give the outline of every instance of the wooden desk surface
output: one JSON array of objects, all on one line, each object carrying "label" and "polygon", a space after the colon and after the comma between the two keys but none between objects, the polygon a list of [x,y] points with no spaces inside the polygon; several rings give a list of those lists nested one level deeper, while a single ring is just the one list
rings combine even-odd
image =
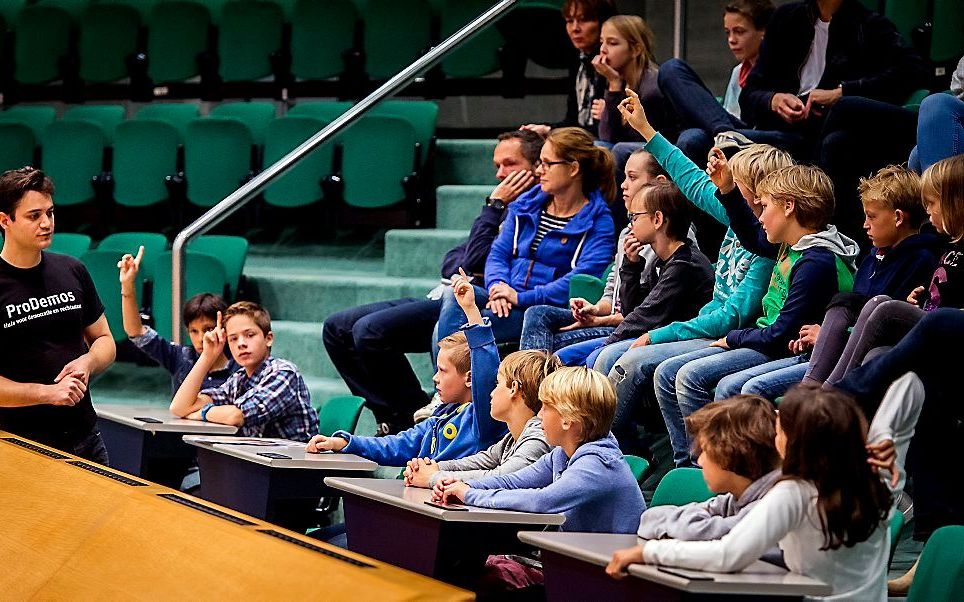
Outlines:
[{"label": "wooden desk surface", "polygon": [[[235,441],[235,437],[213,437],[193,435],[184,435],[184,442],[191,445],[273,468],[302,468],[324,470],[347,470],[372,472],[378,467],[377,463],[353,454],[323,453],[315,454],[306,452],[306,444],[302,442],[268,438],[260,441],[264,443],[275,443],[275,445],[243,445],[244,439]],[[271,458],[258,454],[273,453],[289,456],[289,458]]]},{"label": "wooden desk surface", "polygon": [[[132,405],[106,404],[95,404],[95,410],[99,418],[125,425],[137,429],[149,432],[195,433],[217,435],[230,435],[237,432],[237,427],[217,423],[183,419],[174,416],[165,408],[151,407]],[[150,418],[161,420],[161,423],[146,422],[138,418]]]},{"label": "wooden desk surface", "polygon": [[562,525],[565,519],[563,514],[541,514],[482,508],[464,505],[465,511],[447,510],[427,505],[425,502],[431,500],[432,494],[430,489],[406,487],[404,481],[395,479],[355,478],[325,477],[325,484],[332,488],[448,522],[483,522],[507,524]]},{"label": "wooden desk surface", "polygon": [[[811,596],[825,596],[831,593],[831,587],[820,581],[793,573],[771,564],[758,560],[743,571],[736,573],[718,573],[666,567],[675,574],[668,573],[656,566],[634,564],[629,567],[629,575],[665,585],[676,589],[694,593],[723,594]],[[602,567],[608,564],[614,551],[642,544],[643,540],[633,535],[585,533],[520,532],[519,540],[537,547]],[[687,574],[696,578],[686,578]]]},{"label": "wooden desk surface", "polygon": [[[0,505],[3,527],[0,531],[0,591],[5,599],[185,599],[302,600],[322,598],[334,592],[349,592],[354,599],[405,600],[421,599],[470,600],[471,593],[318,541],[176,491],[134,478],[143,487],[126,484],[71,464],[80,459],[62,453],[57,460],[10,442],[27,441],[0,431]],[[159,496],[165,495],[221,513],[222,518]],[[127,475],[87,463],[112,475]],[[246,524],[237,524],[222,517],[241,519]]]}]

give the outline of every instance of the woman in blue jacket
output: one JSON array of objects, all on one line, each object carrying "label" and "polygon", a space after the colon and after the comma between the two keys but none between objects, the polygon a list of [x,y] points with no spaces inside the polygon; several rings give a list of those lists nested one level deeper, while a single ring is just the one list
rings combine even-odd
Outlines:
[{"label": "woman in blue jacket", "polygon": [[[567,306],[569,281],[573,275],[583,273],[599,277],[614,258],[615,230],[608,204],[616,197],[613,161],[609,152],[593,145],[592,136],[580,128],[560,128],[551,131],[541,151],[535,172],[540,183],[510,204],[502,229],[492,246],[485,268],[485,287],[475,285],[477,303],[485,308],[483,315],[490,318],[496,342],[515,341],[520,337],[525,308],[535,305]],[[452,334],[466,321],[465,316],[451,292],[446,291],[438,324],[436,340]]]}]

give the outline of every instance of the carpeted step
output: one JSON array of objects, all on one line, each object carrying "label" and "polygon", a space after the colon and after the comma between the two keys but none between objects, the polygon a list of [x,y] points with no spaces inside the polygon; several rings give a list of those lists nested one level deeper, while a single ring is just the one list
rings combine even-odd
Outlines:
[{"label": "carpeted step", "polygon": [[436,141],[435,185],[448,184],[494,184],[494,174],[492,161],[496,140],[492,139],[446,139]]},{"label": "carpeted step", "polygon": [[495,186],[489,185],[444,185],[437,188],[436,225],[438,229],[464,229],[471,228],[473,222],[480,213],[486,198],[492,191]]},{"label": "carpeted step", "polygon": [[442,260],[449,250],[466,240],[468,236],[468,230],[397,229],[388,231],[385,238],[385,269],[389,276],[424,278],[438,278]]}]

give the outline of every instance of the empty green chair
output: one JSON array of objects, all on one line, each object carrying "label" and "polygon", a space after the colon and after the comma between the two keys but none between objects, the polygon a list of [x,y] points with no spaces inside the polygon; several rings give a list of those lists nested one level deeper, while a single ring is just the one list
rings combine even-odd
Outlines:
[{"label": "empty green chair", "polygon": [[[457,78],[480,77],[494,73],[500,70],[499,50],[505,43],[501,34],[493,23],[442,61],[442,69],[447,76]],[[445,0],[441,8],[441,38],[446,38],[491,7],[493,3],[489,0]]]},{"label": "empty green chair", "polygon": [[56,184],[55,201],[60,206],[78,205],[93,200],[95,193],[93,186],[93,178],[102,172],[104,148],[107,142],[105,135],[99,126],[85,120],[61,120],[53,123],[46,129],[43,139],[43,169]]},{"label": "empty green chair", "polygon": [[79,105],[68,108],[64,113],[63,120],[82,120],[96,124],[103,132],[108,144],[112,142],[117,126],[125,120],[126,110],[124,106],[119,104],[112,104],[108,105]]},{"label": "empty green chair", "polygon": [[366,72],[374,79],[388,79],[396,74],[416,59],[430,45],[431,27],[431,6],[424,0],[368,0],[363,13],[364,29],[364,50],[366,58]]},{"label": "empty green chair", "polygon": [[0,0],[0,15],[7,24],[15,24],[18,13],[19,13],[27,3],[27,0]]},{"label": "empty green chair", "polygon": [[892,561],[899,543],[900,538],[905,522],[904,514],[896,508],[890,520],[889,527],[891,542],[888,563],[888,568]]},{"label": "empty green chair", "polygon": [[39,146],[43,135],[47,127],[56,120],[57,112],[55,107],[43,105],[16,105],[0,112],[0,122],[11,122],[20,123],[27,126],[32,130],[36,142]]},{"label": "empty green chair", "polygon": [[599,301],[603,294],[605,286],[605,281],[588,274],[577,274],[571,277],[569,284],[569,295],[570,299],[577,298],[585,299],[591,303],[595,303]]},{"label": "empty green chair", "polygon": [[[227,283],[223,265],[218,258],[198,252],[188,251],[185,255],[184,271],[185,279],[182,302],[197,294],[207,292],[224,296]],[[155,330],[167,339],[173,336],[171,317],[172,302],[171,251],[165,251],[155,260],[152,311]],[[182,341],[188,339],[182,327]]]},{"label": "empty green chair", "polygon": [[27,6],[19,13],[15,27],[16,31],[14,49],[15,80],[22,84],[45,84],[62,78],[61,64],[68,52],[71,26],[71,15],[61,8],[52,6]]},{"label": "empty green chair", "polygon": [[431,101],[387,100],[375,106],[371,111],[370,115],[383,115],[399,117],[409,122],[414,129],[416,141],[419,145],[419,163],[424,164],[427,159],[433,136],[434,138],[438,112],[438,104]]},{"label": "empty green chair", "polygon": [[0,163],[0,172],[23,167],[34,163],[34,151],[37,144],[32,130],[24,124],[10,122],[0,122]]},{"label": "empty green chair", "polygon": [[85,234],[69,233],[60,233],[55,231],[51,244],[47,250],[51,252],[67,255],[79,259],[90,249],[92,242],[91,237]]},{"label": "empty green chair", "polygon": [[74,18],[78,18],[88,7],[91,3],[91,0],[36,0],[33,4],[46,7],[56,7],[64,10]]},{"label": "empty green chair", "polygon": [[221,235],[207,235],[199,237],[188,243],[188,251],[205,254],[217,258],[224,267],[229,297],[233,298],[236,293],[244,267],[249,246],[248,242],[244,237]]},{"label": "empty green chair", "polygon": [[205,6],[210,13],[215,24],[220,25],[222,18],[224,5],[228,3],[231,0],[188,0],[190,1]]},{"label": "empty green chair", "polygon": [[187,80],[198,75],[200,71],[197,57],[208,49],[208,33],[211,22],[211,16],[205,6],[193,2],[166,1],[156,4],[150,13],[147,43],[148,75],[155,84]]},{"label": "empty green chair", "polygon": [[954,602],[964,599],[964,526],[944,526],[934,531],[926,543],[920,557],[918,567],[907,597],[907,602]]},{"label": "empty green chair", "polygon": [[959,0],[933,0],[933,28],[931,34],[930,59],[938,63],[956,63],[964,53],[964,4]]},{"label": "empty green chair", "polygon": [[120,4],[98,4],[92,6],[81,15],[79,25],[80,30],[78,47],[79,59],[79,73],[82,80],[94,83],[112,82],[128,76],[128,59],[138,51],[138,37],[141,20],[139,14],[134,8]]},{"label": "empty green chair", "polygon": [[219,24],[218,51],[220,62],[219,73],[225,82],[260,80],[272,74],[271,56],[280,52],[282,48],[282,36],[284,17],[281,8],[273,2],[258,0],[234,0],[224,4]]},{"label": "empty green chair", "polygon": [[347,101],[309,101],[307,102],[300,102],[287,111],[287,116],[299,116],[310,117],[325,122],[331,122],[352,107],[352,103]]},{"label": "empty green chair", "polygon": [[[123,327],[122,304],[117,264],[120,258],[116,252],[110,251],[93,250],[84,254],[81,259],[88,271],[103,305],[105,314],[113,337],[116,342],[127,338]],[[142,293],[144,280],[143,273],[139,273],[135,287]],[[142,294],[138,298],[143,299]]]},{"label": "empty green chair", "polygon": [[97,5],[108,4],[117,4],[131,7],[137,11],[142,21],[146,23],[155,5],[162,0],[93,0],[93,4]]},{"label": "empty green chair", "polygon": [[364,398],[352,395],[335,396],[329,399],[317,409],[319,417],[319,433],[328,436],[339,430],[353,433],[356,427],[365,403]]},{"label": "empty green chair", "polygon": [[708,489],[703,478],[701,469],[695,468],[675,468],[667,473],[659,483],[653,495],[650,506],[671,505],[679,506],[694,502],[701,502],[717,495]]},{"label": "empty green chair", "polygon": [[415,159],[415,132],[408,122],[396,117],[378,116],[363,117],[342,135],[343,152],[342,173],[344,184],[344,200],[347,205],[362,208],[385,208],[406,200],[406,192],[402,181],[413,172]]},{"label": "empty green chair", "polygon": [[214,108],[209,115],[213,117],[238,119],[246,125],[251,132],[255,144],[260,145],[264,144],[265,133],[269,124],[275,117],[275,105],[271,102],[230,102],[221,104]]},{"label": "empty green chair", "polygon": [[318,80],[331,78],[339,75],[344,69],[342,54],[354,46],[354,33],[358,16],[354,6],[349,0],[299,0],[294,6],[291,18],[291,70],[295,78],[302,80]]},{"label": "empty green chair", "polygon": [[143,106],[135,115],[135,119],[139,120],[144,119],[164,122],[174,127],[178,134],[179,140],[183,141],[188,123],[200,117],[199,108],[196,103],[184,102],[186,103],[154,103]]},{"label": "empty green chair", "polygon": [[634,477],[637,482],[641,480],[645,471],[649,468],[649,463],[646,459],[632,455],[624,455],[624,459],[629,466]]},{"label": "empty green chair", "polygon": [[886,0],[884,4],[884,14],[896,27],[908,43],[911,39],[911,34],[914,29],[924,24],[928,19],[928,0]]},{"label": "empty green chair", "polygon": [[[307,205],[319,201],[323,196],[321,181],[332,172],[333,151],[334,145],[333,141],[328,141],[308,155],[282,176],[267,187],[264,192],[264,199],[270,205],[281,207],[295,207]],[[273,120],[269,125],[265,142],[264,161],[265,166],[271,165],[319,131],[326,125],[323,121],[306,117],[290,116]]]},{"label": "empty green chair", "polygon": [[115,132],[113,159],[114,200],[117,204],[126,207],[144,207],[166,201],[169,195],[165,179],[177,172],[177,159],[180,137],[173,125],[159,121],[138,119],[121,123]]},{"label": "empty green chair", "polygon": [[[152,281],[154,277],[154,271],[157,257],[167,249],[167,238],[162,234],[150,232],[123,232],[109,235],[102,240],[97,247],[97,251],[109,251],[115,254],[119,258],[128,253],[136,255],[139,246],[144,246],[144,254],[138,274],[146,281]],[[115,280],[117,275],[116,264],[115,260]]]},{"label": "empty green chair", "polygon": [[212,207],[238,188],[250,172],[252,137],[248,127],[236,119],[224,119],[211,117],[192,121],[187,126],[185,142],[185,174],[187,182],[187,198],[191,204],[201,207]]}]

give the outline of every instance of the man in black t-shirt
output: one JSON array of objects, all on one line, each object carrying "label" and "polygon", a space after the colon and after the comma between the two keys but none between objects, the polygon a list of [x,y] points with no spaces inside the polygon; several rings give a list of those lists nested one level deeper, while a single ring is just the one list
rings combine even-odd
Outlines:
[{"label": "man in black t-shirt", "polygon": [[0,227],[3,231],[3,246],[0,252],[0,429],[14,433],[103,464],[107,464],[107,454],[99,434],[95,429],[96,418],[88,390],[89,377],[104,370],[115,360],[115,347],[101,302],[86,267],[74,258],[43,251],[50,245],[54,230],[53,183],[42,171],[27,167],[0,174]]}]

